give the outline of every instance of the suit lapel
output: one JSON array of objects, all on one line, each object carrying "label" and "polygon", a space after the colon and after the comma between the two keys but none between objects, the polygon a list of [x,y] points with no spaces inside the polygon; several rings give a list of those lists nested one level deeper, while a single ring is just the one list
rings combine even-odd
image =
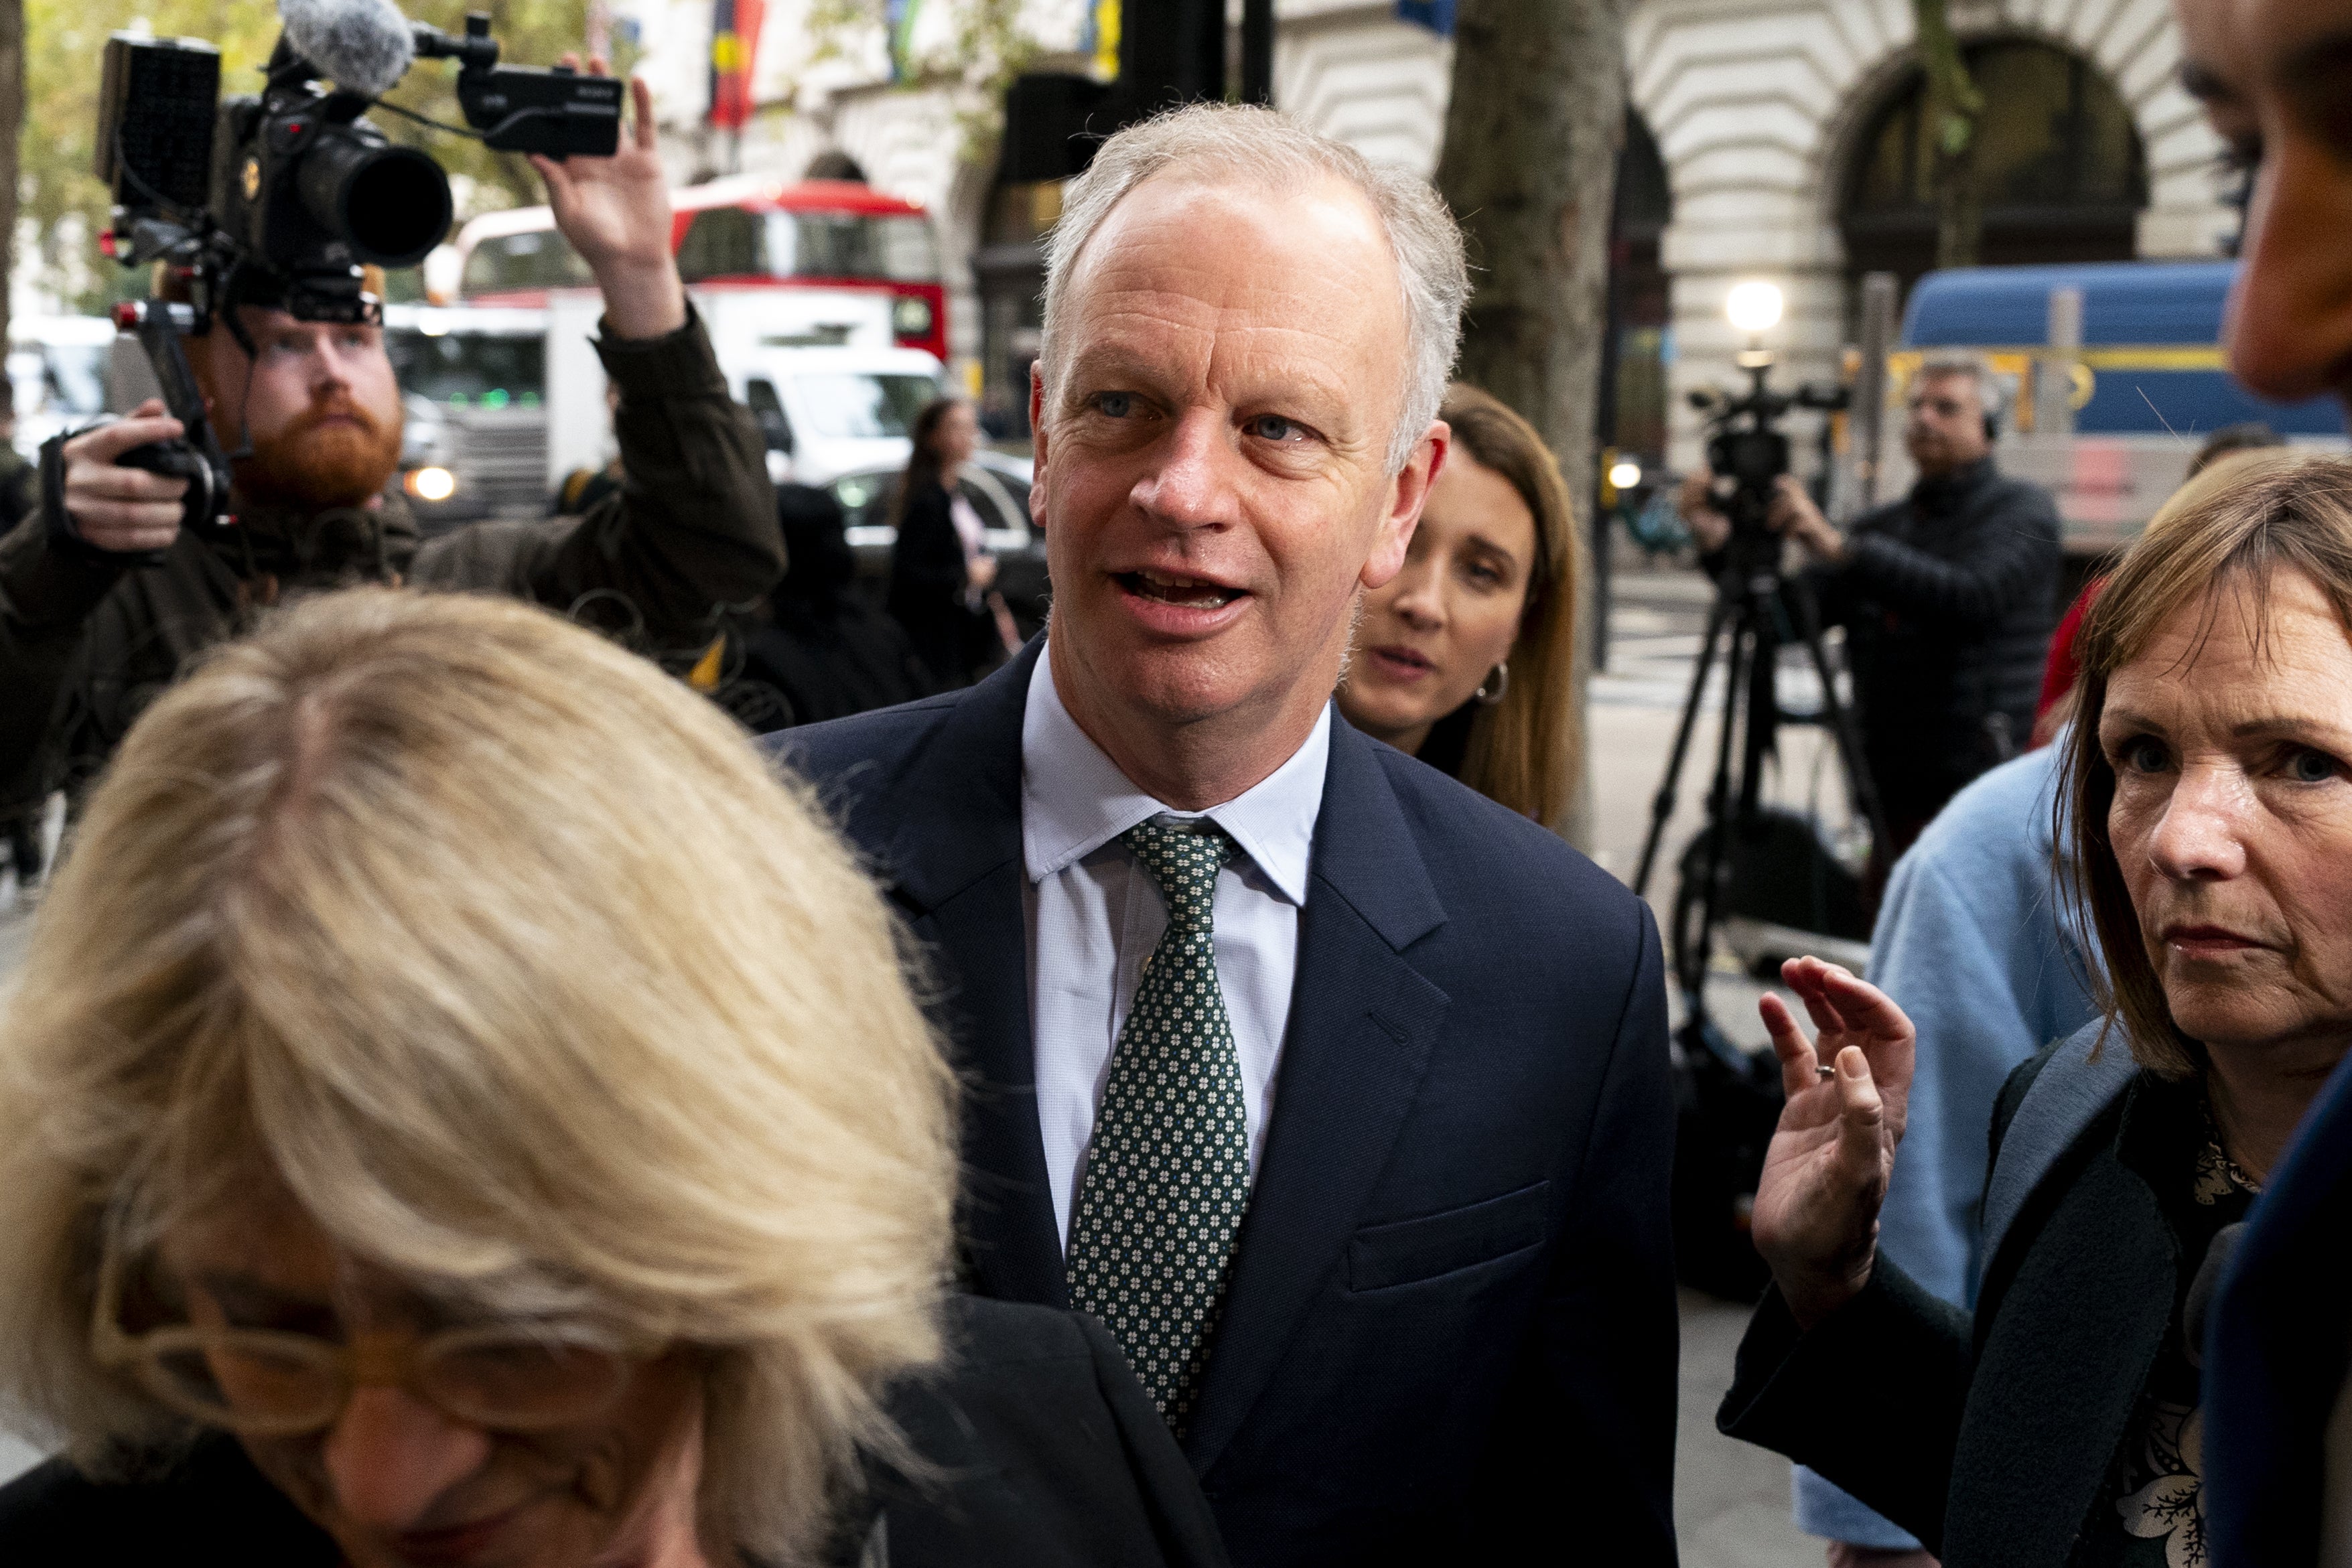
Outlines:
[{"label": "suit lapel", "polygon": [[1045,642],[1041,636],[1009,664],[964,695],[931,745],[910,765],[899,789],[899,825],[887,857],[895,896],[919,938],[935,950],[943,1018],[955,1042],[957,1065],[963,1080],[961,1234],[977,1291],[992,1298],[1066,1306],[1066,1289],[1037,1118],[1023,899],[1020,737],[1028,683]]},{"label": "suit lapel", "polygon": [[1447,998],[1400,955],[1446,918],[1419,855],[1418,842],[1391,789],[1371,743],[1343,722],[1334,722],[1324,797],[1318,818],[1308,902],[1302,916],[1297,977],[1267,1134],[1196,1418],[1184,1443],[1197,1473],[1206,1474],[1261,1395],[1317,1295],[1327,1288],[1416,1095],[1447,1009]]}]

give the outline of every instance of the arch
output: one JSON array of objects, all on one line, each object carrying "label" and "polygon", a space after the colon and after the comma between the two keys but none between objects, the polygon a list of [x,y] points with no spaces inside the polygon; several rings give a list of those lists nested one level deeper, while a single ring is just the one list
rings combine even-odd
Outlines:
[{"label": "arch", "polygon": [[[1991,265],[2129,259],[2137,253],[2138,216],[2148,202],[2145,147],[2129,107],[2096,65],[2080,54],[2032,37],[2011,35],[1971,39],[1963,49],[1972,78],[1995,110],[1979,124],[1976,176],[1983,217],[1978,261]],[[1847,272],[1893,271],[1906,288],[1936,263],[1937,219],[1932,187],[1933,153],[1924,120],[1926,79],[1918,65],[1906,64],[1866,103],[1842,142],[1825,194],[1834,201]]]},{"label": "arch", "polygon": [[[1862,123],[1916,66],[1910,7],[1900,0],[1769,0],[1735,14],[1698,0],[1654,0],[1638,8],[1628,28],[1632,99],[1658,136],[1676,200],[1677,225],[1667,250],[1706,255],[1710,270],[1718,266],[1842,267],[1838,210],[1850,149]],[[2220,147],[2176,77],[2180,45],[2167,0],[1992,0],[1968,8],[1963,41],[2035,40],[2064,49],[2095,66],[2125,102],[2141,147],[2149,201],[2139,228],[2142,255],[2216,255],[2225,217],[2210,166]],[[1752,255],[1737,264],[1726,256],[1739,236]]]},{"label": "arch", "polygon": [[809,163],[803,177],[809,180],[835,180],[868,183],[866,172],[856,159],[842,150],[835,148],[822,152]]}]

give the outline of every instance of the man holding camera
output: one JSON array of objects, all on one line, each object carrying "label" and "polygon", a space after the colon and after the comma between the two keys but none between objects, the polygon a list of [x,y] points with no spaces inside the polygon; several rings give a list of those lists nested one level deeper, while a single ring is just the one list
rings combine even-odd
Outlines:
[{"label": "man holding camera", "polygon": [[402,398],[376,325],[299,319],[283,309],[282,279],[250,265],[215,315],[236,318],[184,341],[213,424],[233,454],[231,518],[203,535],[183,528],[185,480],[120,464],[126,452],[184,434],[158,402],[66,442],[39,517],[0,539],[0,816],[97,771],[142,707],[197,653],[236,633],[257,612],[302,594],[366,581],[514,594],[618,631],[656,658],[689,664],[713,638],[720,607],[763,596],[782,572],[782,548],[756,426],[730,397],[705,331],[688,306],[670,250],[671,207],[655,146],[649,92],[634,81],[635,124],[613,157],[532,158],[545,183],[557,226],[591,269],[606,304],[597,350],[621,401],[615,429],[631,483],[583,517],[479,524],[425,542],[391,481],[401,453]]},{"label": "man holding camera", "polygon": [[[2057,515],[2046,491],[1998,472],[1990,453],[1998,420],[1998,392],[1983,361],[1972,355],[1930,353],[1911,381],[1905,444],[1919,476],[1908,496],[1863,515],[1846,533],[1832,526],[1793,476],[1780,476],[1767,522],[1801,545],[1813,563],[1806,574],[1826,625],[1844,625],[1854,679],[1864,757],[1885,809],[1892,843],[1873,846],[1873,887],[1883,886],[1887,869],[1962,785],[2025,747],[2055,614],[2062,563]],[[1717,476],[1703,471],[1684,482],[1679,507],[1707,560],[1728,538],[1731,523],[1718,506]]]}]

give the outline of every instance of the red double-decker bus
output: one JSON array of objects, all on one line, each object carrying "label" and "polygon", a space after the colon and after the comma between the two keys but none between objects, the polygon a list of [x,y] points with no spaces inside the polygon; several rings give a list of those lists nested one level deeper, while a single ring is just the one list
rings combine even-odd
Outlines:
[{"label": "red double-decker bus", "polygon": [[[944,361],[948,340],[945,296],[935,235],[923,207],[854,182],[818,180],[786,183],[740,175],[676,192],[672,244],[687,283],[879,292],[890,297],[892,330],[899,346],[924,349]],[[467,223],[458,235],[460,298],[486,305],[541,305],[551,290],[590,286],[586,267],[554,228],[550,210],[543,205],[487,214]]]}]

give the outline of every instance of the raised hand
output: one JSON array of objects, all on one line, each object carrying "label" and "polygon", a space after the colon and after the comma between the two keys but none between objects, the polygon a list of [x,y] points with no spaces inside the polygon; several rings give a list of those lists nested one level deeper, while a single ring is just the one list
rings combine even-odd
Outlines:
[{"label": "raised hand", "polygon": [[[650,91],[641,78],[630,82],[631,123],[624,128],[614,156],[608,158],[576,156],[562,161],[533,154],[530,160],[544,182],[555,225],[593,272],[605,298],[607,329],[618,338],[654,338],[677,329],[686,320],[686,300],[671,251],[672,214],[666,177],[657,155]],[[610,68],[602,57],[591,57],[585,67],[589,75],[606,76]],[[579,69],[580,57],[567,53],[562,63]]]},{"label": "raised hand", "polygon": [[63,445],[63,506],[74,530],[87,544],[110,552],[141,552],[169,548],[178,537],[189,480],[118,465],[122,454],[150,443],[177,439],[184,433],[179,421],[169,416],[162,401],[150,398],[128,416],[68,441]]},{"label": "raised hand", "polygon": [[1763,998],[1759,1007],[1782,1069],[1786,1103],[1767,1154],[1753,1215],[1753,1239],[1798,1323],[1809,1328],[1849,1300],[1866,1284],[1874,1263],[1878,1215],[1904,1126],[1914,1067],[1916,1030],[1885,994],[1839,967],[1808,956],[1783,965],[1782,979],[1800,998],[1820,1035],[1816,1049],[1777,995]]}]

